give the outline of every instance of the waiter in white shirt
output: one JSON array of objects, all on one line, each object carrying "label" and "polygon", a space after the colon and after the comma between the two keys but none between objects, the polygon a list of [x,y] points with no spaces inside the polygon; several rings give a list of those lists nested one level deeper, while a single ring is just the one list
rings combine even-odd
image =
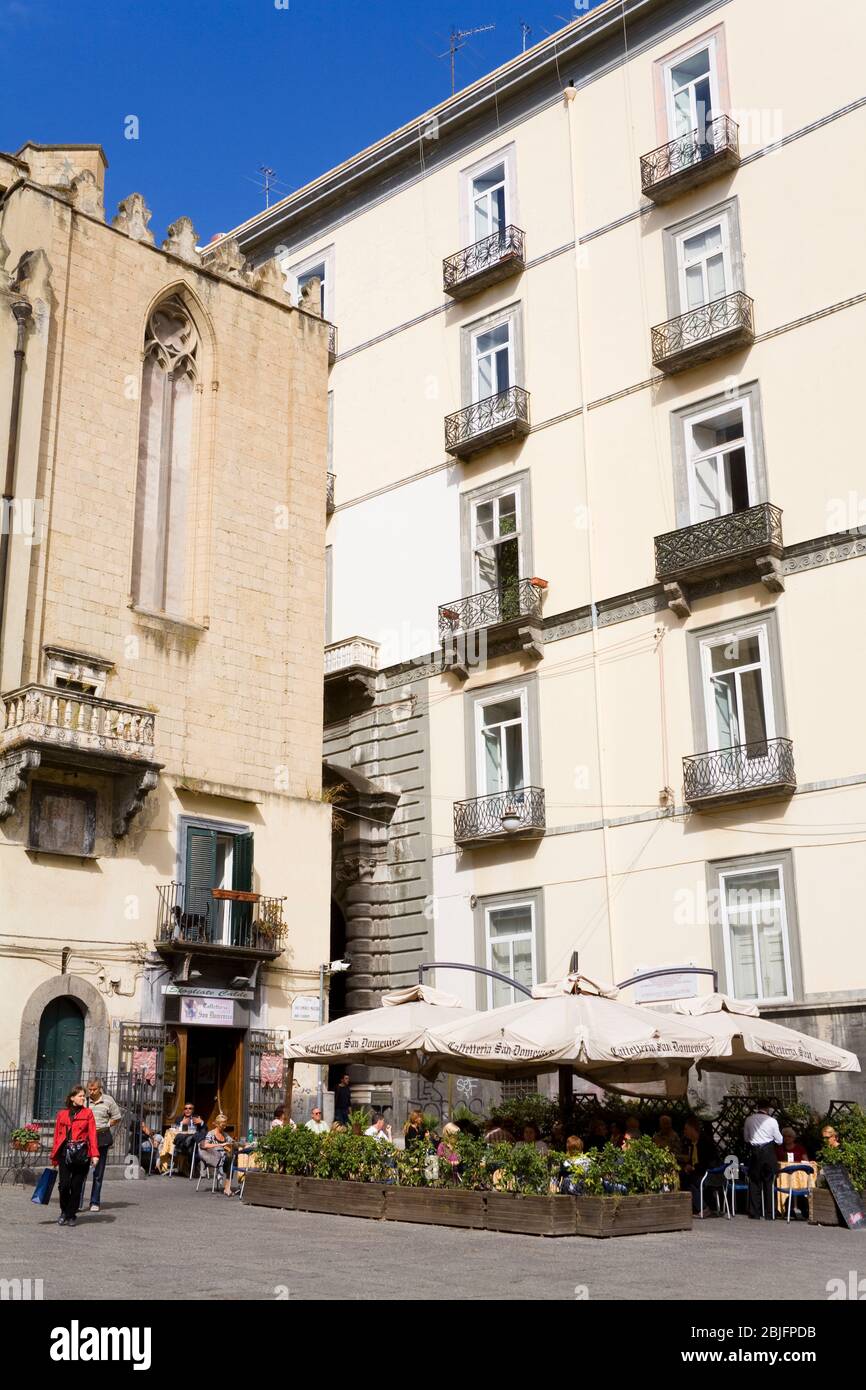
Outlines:
[{"label": "waiter in white shirt", "polygon": [[773,1191],[777,1167],[776,1146],[784,1143],[777,1121],[769,1113],[769,1103],[763,1100],[756,1103],[756,1112],[747,1117],[744,1124],[744,1139],[749,1148],[749,1217],[753,1219],[773,1219]]}]

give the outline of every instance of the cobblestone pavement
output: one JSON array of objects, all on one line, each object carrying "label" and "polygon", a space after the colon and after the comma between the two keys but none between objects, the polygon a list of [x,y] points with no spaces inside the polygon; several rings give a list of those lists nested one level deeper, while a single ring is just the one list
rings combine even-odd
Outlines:
[{"label": "cobblestone pavement", "polygon": [[553,1239],[467,1231],[247,1207],[179,1178],[105,1182],[101,1214],[83,1215],[74,1231],[57,1227],[56,1195],[48,1208],[32,1205],[27,1187],[0,1186],[0,1278],[42,1278],[45,1299],[243,1299],[416,1300],[733,1299],[824,1300],[829,1278],[847,1279],[851,1268],[866,1273],[860,1238],[844,1229],[718,1219],[695,1222],[692,1232],[603,1240],[580,1238]]}]

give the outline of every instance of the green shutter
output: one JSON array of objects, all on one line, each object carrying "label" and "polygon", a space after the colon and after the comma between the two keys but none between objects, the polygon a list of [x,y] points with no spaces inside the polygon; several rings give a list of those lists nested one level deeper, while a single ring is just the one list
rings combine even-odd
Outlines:
[{"label": "green shutter", "polygon": [[[253,831],[233,836],[232,871],[232,889],[239,891],[251,891],[253,883]],[[253,905],[249,903],[232,903],[231,928],[232,940],[235,945],[250,945],[251,927],[253,916]]]},{"label": "green shutter", "polygon": [[217,885],[216,870],[216,854],[217,836],[214,830],[191,826],[187,830],[184,909],[186,913],[206,914],[211,900],[209,891]]}]

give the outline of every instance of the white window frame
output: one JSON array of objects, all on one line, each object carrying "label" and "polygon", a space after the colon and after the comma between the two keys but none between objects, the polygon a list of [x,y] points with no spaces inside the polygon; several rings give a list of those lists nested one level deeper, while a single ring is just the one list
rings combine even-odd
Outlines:
[{"label": "white window frame", "polygon": [[[506,346],[508,366],[508,389],[515,384],[515,338],[513,317],[509,316],[491,325],[486,324],[471,331],[470,342],[471,384],[471,404],[476,404],[481,400],[490,399],[490,395],[480,396],[480,386],[478,340],[483,336],[503,327],[507,328],[507,342]],[[491,395],[502,394],[498,390]]]},{"label": "white window frame", "polygon": [[[680,233],[676,240],[677,280],[681,313],[688,313],[714,301],[704,297],[702,305],[689,305],[686,279],[685,242],[716,227],[721,230],[721,249],[725,286],[723,295],[715,298],[722,298],[734,292],[736,288],[729,221],[726,215],[714,215]],[[703,265],[703,278],[705,295],[707,290],[706,257],[703,261],[689,263]],[[719,252],[713,252],[714,257]]]},{"label": "white window frame", "polygon": [[497,537],[494,527],[494,538],[488,545],[487,549],[496,550],[502,542],[516,539],[518,548],[518,578],[523,577],[525,556],[523,537],[522,490],[519,486],[505,486],[493,493],[471,498],[470,511],[471,580],[473,587],[470,592],[475,593],[488,592],[484,587],[480,572],[478,557],[479,550],[483,548],[477,544],[477,512],[480,507],[492,504],[494,509],[494,516],[498,524],[500,502],[503,497],[510,496],[515,497],[515,532],[510,536]]},{"label": "white window frame", "polygon": [[460,172],[460,230],[461,246],[473,246],[478,239],[474,233],[474,209],[473,182],[498,164],[504,164],[505,200],[505,226],[518,224],[516,170],[516,146],[512,144],[491,153]]},{"label": "white window frame", "polygon": [[[492,915],[499,911],[529,907],[531,925],[529,934],[531,953],[531,984],[537,983],[537,936],[536,903],[532,898],[516,898],[484,905],[484,924],[485,962],[488,969],[496,969],[493,960],[493,940],[490,928]],[[493,991],[497,981],[487,978],[487,1008],[494,1008]],[[525,939],[525,934],[495,938],[500,942],[512,942]],[[518,1002],[516,993],[512,987],[512,1003]],[[510,955],[513,962],[513,948]]]},{"label": "white window frame", "polygon": [[[520,708],[519,720],[521,731],[524,787],[532,786],[531,752],[527,692],[525,686],[509,689],[492,691],[488,697],[480,698],[475,702],[475,738],[476,784],[478,796],[496,795],[505,792],[523,790],[509,786],[503,787],[500,792],[493,791],[487,786],[483,712],[490,705],[500,704],[509,699],[518,699]],[[519,721],[515,720],[501,725],[499,729],[512,726]]]},{"label": "white window frame", "polygon": [[[705,460],[732,451],[738,445],[728,444],[704,450],[696,449],[693,430],[702,424],[734,409],[740,409],[743,425],[743,446],[746,457],[746,469],[749,506],[756,506],[758,494],[755,466],[754,434],[751,399],[747,396],[734,397],[729,403],[717,404],[688,415],[683,421],[685,437],[686,473],[689,501],[690,522],[697,523],[698,515],[696,488],[696,465]],[[719,515],[731,515],[730,492],[728,487],[726,500],[728,509]]]},{"label": "white window frame", "polygon": [[335,309],[335,287],[334,283],[335,265],[335,248],[329,245],[291,265],[285,257],[280,263],[280,267],[286,277],[285,287],[291,295],[293,304],[297,305],[300,298],[299,279],[320,266],[324,267],[323,317],[329,321],[334,321]]},{"label": "white window frame", "polygon": [[[669,140],[679,139],[691,131],[700,128],[697,118],[687,131],[677,132],[672,73],[673,69],[704,49],[709,50],[709,70],[712,112],[714,116],[721,114],[721,106],[719,88],[717,38],[715,34],[697,40],[694,44],[682,50],[663,64],[663,79]],[[692,91],[690,104],[692,115],[696,115],[695,111],[694,92]]]},{"label": "white window frame", "polygon": [[752,923],[755,952],[755,971],[757,994],[752,1002],[762,1004],[787,1001],[793,998],[793,977],[784,868],[781,862],[771,862],[766,865],[740,870],[733,869],[724,871],[719,874],[720,891],[719,895],[723,934],[726,975],[730,991],[734,990],[734,977],[730,927],[728,913],[727,887],[729,880],[746,879],[772,871],[776,871],[781,911],[783,956],[786,987],[786,993],[778,996],[765,996],[762,991],[762,976],[758,943],[757,927],[753,919]]},{"label": "white window frame", "polygon": [[[759,663],[744,664],[743,669],[754,669],[756,664],[762,672],[762,687],[764,695],[764,711],[767,741],[777,738],[772,671],[767,627],[763,624],[752,625],[702,639],[700,644],[701,666],[707,733],[708,751],[720,750],[719,735],[713,689],[713,677],[710,652],[715,647],[736,644],[749,637],[757,637],[759,644]],[[736,686],[738,707],[742,707],[740,678],[737,674]],[[742,742],[731,746],[736,747],[745,746]]]}]

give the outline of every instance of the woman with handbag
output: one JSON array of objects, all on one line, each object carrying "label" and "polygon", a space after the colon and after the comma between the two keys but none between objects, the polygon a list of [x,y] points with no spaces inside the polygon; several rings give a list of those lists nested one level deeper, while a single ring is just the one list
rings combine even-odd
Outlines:
[{"label": "woman with handbag", "polygon": [[99,1158],[94,1113],[86,1106],[84,1086],[79,1085],[72,1088],[67,1098],[65,1107],[57,1112],[51,1156],[51,1164],[58,1168],[61,1215],[58,1220],[58,1225],[75,1225],[88,1169],[97,1163]]}]

